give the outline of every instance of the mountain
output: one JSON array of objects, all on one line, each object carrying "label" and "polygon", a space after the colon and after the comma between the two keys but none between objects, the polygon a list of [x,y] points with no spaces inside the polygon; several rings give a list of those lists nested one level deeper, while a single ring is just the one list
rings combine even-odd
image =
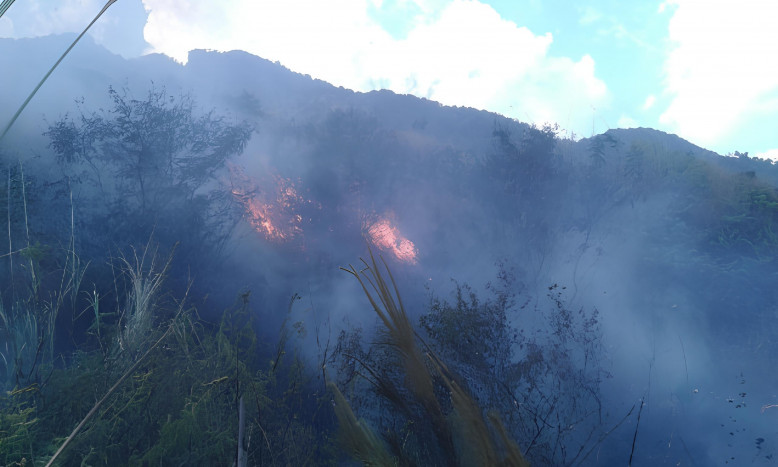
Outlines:
[{"label": "mountain", "polygon": [[[126,60],[98,46],[86,36],[42,88],[0,148],[9,248],[2,271],[4,309],[14,310],[22,290],[33,292],[28,304],[61,303],[51,351],[69,355],[76,349],[108,366],[128,324],[118,317],[134,295],[115,286],[117,269],[135,278],[165,276],[173,297],[186,295],[221,342],[214,354],[227,355],[224,339],[249,335],[216,322],[249,311],[257,323],[250,346],[234,353],[264,371],[267,360],[276,362],[263,384],[297,384],[299,375],[273,373],[284,352],[293,348],[314,375],[335,379],[370,374],[355,359],[376,364],[380,390],[395,395],[379,381],[401,383],[395,362],[375,346],[385,341],[357,283],[338,269],[367,256],[367,243],[385,258],[417,330],[461,379],[435,381],[443,395],[459,380],[479,403],[497,405],[511,435],[534,463],[601,465],[622,462],[639,430],[641,464],[694,462],[701,466],[746,456],[767,465],[776,449],[773,424],[758,409],[776,404],[774,369],[778,259],[778,170],[770,161],[718,155],[671,134],[647,128],[617,129],[577,140],[561,138],[554,126],[537,127],[491,113],[383,91],[361,93],[334,86],[241,51],[192,51],[185,66],[158,54]],[[0,121],[6,120],[75,36],[63,35],[21,40],[0,39]],[[397,414],[369,408],[370,397],[354,390],[353,400],[366,404],[360,415],[383,427],[383,439],[401,459],[405,443],[386,433],[403,429]],[[191,379],[192,392],[220,408],[211,391],[227,376],[217,372]],[[324,386],[293,386],[300,397],[293,420],[306,419]],[[63,301],[62,271],[73,271],[77,256],[88,264],[71,301]],[[176,253],[162,275],[153,275],[160,263],[140,253],[147,242]],[[170,409],[168,418],[148,433],[182,429],[179,411]],[[100,327],[99,296],[111,297],[110,327]],[[183,358],[165,371],[206,365],[207,358]],[[6,386],[21,374],[6,363]],[[595,446],[603,451],[598,460],[581,457]],[[160,298],[169,314],[176,300]],[[4,359],[38,367],[36,354],[31,361]],[[403,408],[417,417],[422,404]],[[297,434],[315,431],[317,419]],[[62,357],[61,371],[75,371]],[[340,360],[321,363],[337,352]]]}]

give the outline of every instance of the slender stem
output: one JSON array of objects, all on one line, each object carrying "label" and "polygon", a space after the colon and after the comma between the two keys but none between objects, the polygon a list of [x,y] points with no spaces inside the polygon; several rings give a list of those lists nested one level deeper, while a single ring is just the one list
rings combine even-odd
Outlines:
[{"label": "slender stem", "polygon": [[14,115],[10,121],[3,130],[2,134],[0,134],[0,142],[4,138],[12,126],[38,91],[56,68],[63,60],[90,28],[112,4],[113,4],[118,0],[109,0],[102,9],[82,32],[72,43],[57,61],[44,76]]},{"label": "slender stem", "polygon": [[4,0],[0,5],[0,17],[2,17],[4,13],[8,10],[15,0]]},{"label": "slender stem", "polygon": [[643,399],[641,399],[641,404],[638,413],[636,425],[634,434],[633,439],[628,465],[628,467],[631,467],[636,444],[637,435],[638,435],[639,424],[642,412],[643,406],[644,408],[645,403]]},{"label": "slender stem", "polygon": [[26,240],[30,270],[33,291],[34,291],[36,297],[38,292],[38,282],[36,277],[35,266],[33,259],[33,255],[29,248],[31,247],[30,240],[30,236],[28,222],[28,212],[27,210],[25,181],[22,162],[19,160],[19,169],[21,181],[22,195],[25,228]]},{"label": "slender stem", "polygon": [[12,289],[14,284],[13,275],[13,262],[12,253],[13,255],[11,228],[11,169],[9,165],[8,169],[7,188],[7,212],[8,234],[9,250],[8,257],[9,255],[10,273]]},{"label": "slender stem", "polygon": [[247,463],[247,460],[244,442],[245,430],[245,422],[244,399],[242,394],[239,401],[239,417],[238,436],[237,459],[237,467],[246,467]]}]

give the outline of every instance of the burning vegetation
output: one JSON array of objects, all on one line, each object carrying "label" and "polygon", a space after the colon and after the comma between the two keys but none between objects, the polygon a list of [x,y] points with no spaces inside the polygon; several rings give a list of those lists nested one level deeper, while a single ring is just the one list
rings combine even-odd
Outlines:
[{"label": "burning vegetation", "polygon": [[302,233],[302,224],[303,218],[301,211],[304,206],[310,204],[317,204],[299,194],[294,180],[277,175],[272,175],[272,180],[265,183],[247,175],[242,168],[235,165],[229,165],[231,190],[234,198],[243,206],[246,219],[252,227],[269,241],[278,242],[285,242],[299,237]]},{"label": "burning vegetation", "polygon": [[[247,175],[242,167],[230,163],[229,167],[231,192],[235,200],[241,204],[246,221],[268,241],[279,243],[301,238],[303,233],[304,214],[307,208],[321,209],[321,203],[303,197],[298,188],[300,182],[277,174],[260,179]],[[390,253],[401,263],[416,264],[418,251],[414,243],[401,234],[394,219],[395,215],[391,212],[382,216],[374,215],[368,216],[369,220],[363,223],[363,234],[378,248],[382,251]]]},{"label": "burning vegetation", "polygon": [[413,242],[401,235],[400,230],[390,221],[391,215],[379,219],[371,224],[367,230],[368,235],[372,243],[382,250],[391,252],[398,260],[405,263],[414,264],[417,262],[417,249]]}]

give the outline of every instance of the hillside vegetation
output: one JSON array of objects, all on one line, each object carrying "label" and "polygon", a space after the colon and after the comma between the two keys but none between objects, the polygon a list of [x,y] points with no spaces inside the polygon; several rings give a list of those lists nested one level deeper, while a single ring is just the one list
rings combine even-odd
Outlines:
[{"label": "hillside vegetation", "polygon": [[[375,465],[613,465],[634,458],[635,465],[722,462],[747,458],[769,464],[775,448],[753,409],[777,403],[769,397],[776,382],[770,361],[776,350],[775,283],[778,254],[778,169],[770,161],[716,155],[674,136],[648,129],[614,130],[582,139],[569,138],[558,127],[529,125],[487,113],[384,92],[357,94],[296,75],[255,57],[197,52],[176,80],[133,87],[111,83],[58,114],[48,114],[26,144],[0,144],[0,213],[7,250],[0,255],[0,465],[45,465],[63,444],[57,465],[338,465],[354,461]],[[224,74],[233,78],[209,94],[203,83]],[[197,74],[208,64],[214,75]],[[678,440],[668,443],[668,425]]]}]

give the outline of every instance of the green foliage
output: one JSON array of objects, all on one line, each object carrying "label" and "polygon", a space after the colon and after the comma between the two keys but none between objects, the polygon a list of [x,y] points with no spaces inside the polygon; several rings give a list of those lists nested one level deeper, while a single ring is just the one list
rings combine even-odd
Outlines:
[{"label": "green foliage", "polygon": [[537,198],[543,198],[541,193],[548,192],[549,184],[554,175],[558,175],[560,167],[560,159],[556,153],[558,126],[546,124],[540,128],[533,125],[523,130],[520,141],[515,141],[509,129],[496,124],[492,134],[492,153],[488,157],[485,163],[485,170],[495,178],[502,191],[501,195],[509,197],[510,202],[522,201],[531,193],[538,194]]},{"label": "green foliage", "polygon": [[[157,248],[127,251],[99,272],[89,291],[82,290],[87,264],[75,252],[77,245],[86,246],[84,256],[95,261],[104,245],[134,245],[152,236],[166,246],[180,240],[179,253],[191,260],[204,257],[207,247],[219,247],[236,219],[221,203],[231,195],[218,188],[217,173],[227,159],[243,150],[253,130],[246,123],[232,124],[211,113],[197,117],[191,97],[169,97],[164,90],[153,89],[145,99],[137,100],[111,89],[112,109],[57,122],[46,132],[66,178],[41,187],[21,167],[9,167],[3,190],[11,249],[2,258],[11,266],[1,272],[8,285],[6,300],[0,302],[0,385],[9,397],[0,397],[0,462],[4,465],[42,462],[54,454],[61,465],[225,465],[234,463],[239,426],[238,400],[244,400],[245,449],[249,465],[294,465],[325,464],[336,457],[329,438],[334,415],[322,388],[313,388],[311,376],[298,355],[288,355],[291,334],[305,335],[302,323],[283,324],[278,347],[259,341],[246,292],[216,327],[199,319],[194,309],[185,310],[186,297],[177,300],[166,289],[165,280],[171,269],[171,257],[161,256]],[[58,313],[67,307],[74,329],[83,326],[87,340],[74,355],[54,355],[54,336]],[[36,201],[43,194],[72,202],[68,209],[46,207]],[[46,219],[51,230],[38,235],[34,215]],[[60,253],[54,244],[66,245]]]},{"label": "green foliage", "polygon": [[774,189],[757,183],[752,183],[747,176],[736,187],[737,191],[734,195],[734,200],[721,208],[725,211],[718,223],[718,244],[728,250],[735,250],[751,255],[757,259],[767,261],[775,259],[778,252],[778,238],[775,231],[778,220],[778,196]]},{"label": "green foliage", "polygon": [[618,145],[618,141],[613,136],[608,133],[604,133],[593,137],[589,143],[589,154],[591,161],[593,167],[601,167],[606,164],[607,158],[606,156],[609,149],[615,149]]},{"label": "green foliage", "polygon": [[527,256],[521,259],[533,267],[542,264],[557,238],[559,232],[553,226],[567,214],[566,207],[569,203],[565,198],[569,175],[557,150],[559,143],[557,126],[547,124],[539,128],[534,125],[524,128],[518,138],[514,136],[510,128],[496,124],[492,133],[492,146],[478,172],[485,177],[485,196],[479,209],[483,209],[484,219],[491,219],[483,225],[491,225],[493,219],[498,219],[499,228],[484,229],[484,234],[495,238],[488,240],[498,243],[519,243],[527,246],[521,252]]},{"label": "green foliage", "polygon": [[447,345],[438,349],[442,357],[464,364],[469,371],[484,372],[490,370],[507,371],[503,364],[510,361],[513,353],[512,349],[519,341],[518,332],[512,332],[506,311],[510,308],[512,297],[499,291],[495,301],[488,300],[483,303],[467,284],[457,284],[453,304],[434,296],[428,312],[420,317],[420,326],[434,342],[445,342]]},{"label": "green foliage", "polygon": [[694,182],[683,195],[681,206],[675,214],[694,230],[702,251],[708,252],[720,264],[732,264],[746,258],[767,263],[778,257],[778,237],[775,230],[778,225],[778,195],[773,187],[758,178],[751,172],[733,173],[712,165],[698,163],[691,169],[689,179]]},{"label": "green foliage", "polygon": [[34,394],[37,390],[37,385],[7,392],[7,396],[0,396],[0,465],[22,465],[29,459],[35,458],[31,449],[34,439],[34,429],[38,421],[35,417]]},{"label": "green foliage", "polygon": [[49,254],[50,248],[37,242],[24,248],[19,251],[20,256],[34,262],[38,264]]},{"label": "green foliage", "polygon": [[[711,258],[711,267],[717,268],[716,264],[729,266],[746,258],[764,262],[772,261],[778,253],[778,237],[775,233],[778,213],[778,195],[772,185],[758,178],[754,171],[735,172],[723,167],[726,161],[712,161],[669,150],[657,144],[644,141],[635,141],[625,155],[623,173],[628,183],[621,191],[634,203],[660,192],[673,196],[668,225],[676,224],[679,220],[689,227],[697,243],[693,248]],[[735,153],[739,160],[744,161],[749,159],[742,153]]]},{"label": "green foliage", "polygon": [[674,151],[669,151],[659,145],[643,141],[632,142],[624,157],[623,173],[629,184],[628,190],[631,201],[645,200],[652,194],[656,192],[677,189],[678,184],[690,180],[693,173],[693,168],[696,161],[692,156]]},{"label": "green foliage", "polygon": [[[29,247],[5,255],[12,271],[14,269],[13,256],[20,258],[16,263],[21,265],[20,272],[26,273],[26,287],[21,291],[16,290],[16,281],[12,281],[9,293],[10,301],[0,295],[0,389],[28,386],[42,383],[43,378],[50,370],[54,362],[55,326],[59,313],[66,303],[73,301],[79,292],[80,280],[86,267],[78,263],[74,255],[66,254],[66,267],[45,274],[41,262],[48,254],[49,249],[37,243],[28,243]],[[59,281],[51,283],[45,280],[49,274],[58,277]]]},{"label": "green foliage", "polygon": [[[127,324],[119,329],[97,325],[93,328],[106,348],[118,338],[123,348],[75,353],[73,358],[46,373],[45,383],[21,387],[0,398],[0,461],[4,464],[49,458],[72,428],[84,420],[90,410],[98,411],[68,442],[68,446],[56,460],[63,465],[83,464],[96,465],[232,465],[236,450],[238,427],[238,401],[241,396],[246,400],[247,457],[250,465],[304,465],[333,458],[328,435],[324,399],[312,397],[308,377],[300,359],[286,360],[282,350],[276,350],[276,358],[268,364],[256,333],[247,293],[242,295],[235,307],[224,312],[219,326],[215,329],[197,319],[194,310],[184,311],[171,321],[161,320],[159,295],[166,267],[156,267],[152,252],[125,263],[130,283],[122,302],[136,308],[140,306],[155,319],[143,320],[143,338],[127,331],[140,325],[129,311],[121,322]],[[96,321],[101,317],[99,294],[94,292],[92,306]],[[114,384],[129,369],[129,376],[120,386]],[[103,404],[95,405],[95,401],[108,395]],[[142,357],[137,356],[144,349],[151,349]]]},{"label": "green foliage", "polygon": [[9,388],[22,386],[30,384],[36,380],[36,367],[40,363],[42,347],[48,339],[43,333],[38,324],[38,315],[22,302],[15,302],[9,313],[0,305],[0,335],[2,339],[0,346],[0,364],[4,371],[1,375],[5,386]]}]

